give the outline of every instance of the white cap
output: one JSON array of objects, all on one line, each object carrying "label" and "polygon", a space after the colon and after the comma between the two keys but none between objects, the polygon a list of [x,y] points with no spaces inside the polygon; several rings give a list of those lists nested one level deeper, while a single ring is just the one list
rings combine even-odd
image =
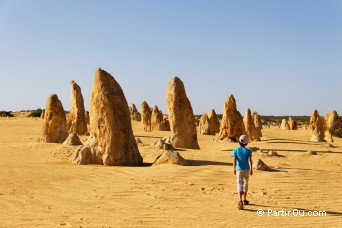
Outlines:
[{"label": "white cap", "polygon": [[249,139],[248,135],[241,135],[239,139],[239,142],[246,145],[249,143]]}]

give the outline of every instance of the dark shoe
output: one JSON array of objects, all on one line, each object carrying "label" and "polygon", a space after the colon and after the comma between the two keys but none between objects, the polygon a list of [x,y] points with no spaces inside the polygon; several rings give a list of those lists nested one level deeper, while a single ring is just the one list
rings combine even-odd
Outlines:
[{"label": "dark shoe", "polygon": [[244,200],[243,203],[244,205],[248,205],[249,203],[249,201],[248,200]]},{"label": "dark shoe", "polygon": [[245,209],[244,208],[243,202],[241,200],[238,205],[238,209],[241,210]]}]

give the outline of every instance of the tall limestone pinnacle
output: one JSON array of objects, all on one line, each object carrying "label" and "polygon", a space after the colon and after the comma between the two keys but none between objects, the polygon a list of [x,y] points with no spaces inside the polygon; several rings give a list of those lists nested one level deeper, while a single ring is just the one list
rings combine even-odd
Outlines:
[{"label": "tall limestone pinnacle", "polygon": [[51,94],[53,95],[50,95],[46,103],[46,107],[44,117],[44,122],[43,124],[42,137],[38,140],[42,142],[53,143],[63,143],[66,138],[68,137],[68,133],[66,127],[66,116],[61,102],[56,94]]},{"label": "tall limestone pinnacle", "polygon": [[73,80],[71,82],[71,104],[70,111],[68,119],[67,128],[69,132],[75,134],[80,135],[84,135],[87,131],[87,125],[86,114],[84,106],[84,101],[81,90],[80,86]]},{"label": "tall limestone pinnacle", "polygon": [[241,135],[245,133],[245,129],[244,125],[243,118],[240,113],[237,109],[236,101],[233,95],[230,95],[224,105],[222,120],[221,122],[219,135],[217,139],[222,140],[228,138],[229,140],[238,141],[238,139]]},{"label": "tall limestone pinnacle", "polygon": [[190,102],[186,94],[185,88],[183,82],[177,77],[173,77],[168,83],[166,87],[167,106],[168,110],[171,130],[171,141],[174,146],[180,148],[198,149],[200,148],[197,141],[197,136],[195,120],[192,107]]},{"label": "tall limestone pinnacle", "polygon": [[123,92],[120,86],[114,78],[114,77],[105,71],[99,68],[95,73],[95,75],[90,100],[90,127],[89,131],[91,136],[87,142],[73,154],[72,163],[81,164],[92,164],[117,165],[142,165],[143,159],[139,152],[137,144],[133,135],[129,108]]}]

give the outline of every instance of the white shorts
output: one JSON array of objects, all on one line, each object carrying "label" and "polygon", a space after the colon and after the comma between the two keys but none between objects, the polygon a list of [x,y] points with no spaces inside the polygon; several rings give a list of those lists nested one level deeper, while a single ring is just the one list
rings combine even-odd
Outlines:
[{"label": "white shorts", "polygon": [[236,170],[237,182],[237,191],[240,192],[247,192],[248,190],[248,185],[249,175],[250,171],[248,170],[238,170],[237,172]]}]

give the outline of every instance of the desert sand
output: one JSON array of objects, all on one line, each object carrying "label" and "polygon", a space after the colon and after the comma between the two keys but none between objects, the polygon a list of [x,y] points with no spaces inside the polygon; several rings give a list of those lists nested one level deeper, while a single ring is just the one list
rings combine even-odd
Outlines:
[{"label": "desert sand", "polygon": [[[39,143],[37,139],[41,136],[43,120],[38,118],[0,118],[0,227],[342,227],[342,138],[334,138],[335,142],[329,144],[325,143],[310,142],[310,130],[286,131],[275,127],[262,130],[263,137],[260,142],[252,142],[248,146],[259,148],[263,151],[274,150],[281,156],[267,156],[259,150],[253,153],[253,162],[259,158],[276,171],[272,172],[255,171],[250,180],[248,195],[251,205],[246,206],[244,210],[237,210],[236,180],[233,172],[231,152],[238,144],[231,142],[213,142],[215,136],[197,135],[201,150],[183,149],[177,151],[190,162],[191,166],[166,165],[150,166],[157,156],[164,151],[149,146],[155,141],[171,134],[163,131],[145,132],[138,122],[132,121],[134,136],[140,138],[144,145],[139,144],[139,150],[144,160],[144,167],[125,167],[94,165],[74,165],[69,163],[69,157],[78,147],[51,143]],[[325,211],[327,216],[280,216],[267,215],[267,209],[289,211],[295,209],[309,211]],[[258,209],[263,209],[266,213],[260,217],[256,213]],[[317,151],[318,155],[306,155],[307,150]],[[83,142],[87,140],[87,136],[80,136]]]}]

